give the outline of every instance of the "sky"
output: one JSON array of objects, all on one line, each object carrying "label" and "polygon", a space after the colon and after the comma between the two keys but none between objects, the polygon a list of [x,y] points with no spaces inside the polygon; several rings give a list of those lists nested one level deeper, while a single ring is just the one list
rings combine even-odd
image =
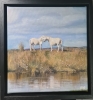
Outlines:
[{"label": "sky", "polygon": [[[8,5],[7,10],[7,45],[8,49],[18,49],[18,45],[21,43],[25,44],[24,45],[24,48],[30,48],[29,41],[32,38],[38,38],[42,36],[43,35],[52,37],[56,38],[55,37],[61,38],[63,42],[63,46],[74,47],[78,47],[87,46],[87,25],[86,27],[87,20],[87,16],[86,7],[9,7]],[[47,41],[42,44],[43,48],[48,48],[50,47],[49,42],[47,42]],[[39,48],[39,46],[34,47],[37,48]]]}]

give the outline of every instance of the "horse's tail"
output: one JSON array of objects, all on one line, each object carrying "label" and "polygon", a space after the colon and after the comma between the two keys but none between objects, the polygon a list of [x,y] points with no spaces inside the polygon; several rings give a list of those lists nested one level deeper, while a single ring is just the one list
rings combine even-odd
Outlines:
[{"label": "horse's tail", "polygon": [[61,39],[61,48],[63,52],[63,41]]},{"label": "horse's tail", "polygon": [[31,45],[31,38],[29,41],[29,45]]},{"label": "horse's tail", "polygon": [[31,52],[31,38],[29,41],[30,50]]}]

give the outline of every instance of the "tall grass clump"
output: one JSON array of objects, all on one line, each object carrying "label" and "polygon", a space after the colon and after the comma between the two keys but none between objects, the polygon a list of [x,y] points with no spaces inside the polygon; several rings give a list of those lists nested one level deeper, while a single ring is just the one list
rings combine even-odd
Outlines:
[{"label": "tall grass clump", "polygon": [[20,51],[23,51],[24,50],[24,46],[23,43],[20,43],[19,46],[18,46]]}]

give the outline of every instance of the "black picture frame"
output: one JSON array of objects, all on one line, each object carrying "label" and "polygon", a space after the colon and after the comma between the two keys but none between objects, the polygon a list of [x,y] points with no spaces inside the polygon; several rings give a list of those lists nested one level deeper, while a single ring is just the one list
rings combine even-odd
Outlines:
[{"label": "black picture frame", "polygon": [[[9,99],[22,100],[34,100],[38,99],[42,100],[53,99],[86,99],[93,98],[93,38],[93,31],[92,24],[93,20],[92,19],[93,7],[92,0],[19,0],[1,0],[0,3],[0,67],[1,83],[1,100],[5,100],[6,99],[11,100]],[[7,94],[6,89],[6,85],[7,69],[7,33],[7,26],[6,21],[7,23],[7,17],[6,19],[7,14],[6,7],[10,5],[13,6],[21,6],[19,7],[26,6],[41,6],[39,7],[50,6],[48,7],[52,6],[56,7],[57,6],[87,6],[87,11],[88,11],[87,15],[88,37],[87,35],[88,45],[88,76],[88,92],[57,92],[43,92],[37,93],[39,92],[33,93],[23,93],[17,94],[19,93],[11,94]]]}]

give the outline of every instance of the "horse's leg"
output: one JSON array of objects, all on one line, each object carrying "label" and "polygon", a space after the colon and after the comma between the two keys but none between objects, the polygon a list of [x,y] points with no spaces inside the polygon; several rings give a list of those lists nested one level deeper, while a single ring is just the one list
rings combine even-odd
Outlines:
[{"label": "horse's leg", "polygon": [[40,43],[40,50],[41,52],[42,45]]},{"label": "horse's leg", "polygon": [[63,45],[61,43],[61,49],[63,52]]},{"label": "horse's leg", "polygon": [[34,52],[35,50],[34,46],[35,47],[33,44],[33,48]]},{"label": "horse's leg", "polygon": [[41,45],[41,51],[42,49],[42,43]]},{"label": "horse's leg", "polygon": [[30,50],[31,52],[32,45],[30,43]]},{"label": "horse's leg", "polygon": [[62,46],[63,42],[61,40],[61,49],[63,52],[63,44]]},{"label": "horse's leg", "polygon": [[30,50],[31,52],[31,41],[29,39]]},{"label": "horse's leg", "polygon": [[57,52],[59,51],[59,45],[57,44],[58,49]]},{"label": "horse's leg", "polygon": [[51,53],[52,51],[52,44],[51,46]]},{"label": "horse's leg", "polygon": [[61,49],[63,52],[63,46],[61,44]]}]

